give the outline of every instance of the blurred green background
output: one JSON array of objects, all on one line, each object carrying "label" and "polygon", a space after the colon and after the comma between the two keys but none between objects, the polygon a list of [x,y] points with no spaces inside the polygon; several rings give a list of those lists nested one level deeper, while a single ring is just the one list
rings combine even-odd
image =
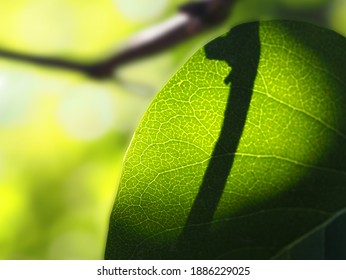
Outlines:
[{"label": "blurred green background", "polygon": [[[346,0],[242,0],[237,3],[228,21],[221,26],[170,50],[120,68],[116,72],[117,78],[101,81],[91,79],[79,73],[23,63],[0,57],[0,259],[102,259],[108,227],[108,220],[121,171],[122,159],[135,128],[150,102],[157,92],[186,59],[199,47],[212,38],[223,33],[236,24],[257,19],[286,18],[304,20],[324,26],[346,35]],[[179,0],[18,0],[14,1],[0,0],[0,15],[2,27],[0,31],[0,48],[30,54],[68,59],[85,63],[96,61],[120,46],[123,41],[137,32],[163,20],[175,13],[178,6],[187,1]]]}]

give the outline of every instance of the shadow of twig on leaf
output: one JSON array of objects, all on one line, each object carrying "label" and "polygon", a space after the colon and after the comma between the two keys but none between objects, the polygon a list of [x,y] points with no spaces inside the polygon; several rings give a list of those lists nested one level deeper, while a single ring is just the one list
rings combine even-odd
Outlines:
[{"label": "shadow of twig on leaf", "polygon": [[[234,154],[237,150],[247,118],[247,114],[250,104],[260,56],[259,24],[250,24],[237,27],[233,29],[225,36],[217,39],[206,45],[205,52],[208,59],[226,61],[231,68],[231,72],[224,80],[225,84],[230,85],[230,89],[221,130],[215,145],[201,185],[190,212],[183,230],[178,240],[177,247],[180,258],[189,258],[200,259],[213,257],[204,249],[206,243],[210,242],[209,235],[209,231],[212,220],[232,169],[234,158]],[[244,36],[245,31],[249,36]]]}]

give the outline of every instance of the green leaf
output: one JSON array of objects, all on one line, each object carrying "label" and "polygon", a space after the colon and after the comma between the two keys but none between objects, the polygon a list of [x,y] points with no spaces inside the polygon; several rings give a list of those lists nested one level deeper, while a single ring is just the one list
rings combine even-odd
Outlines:
[{"label": "green leaf", "polygon": [[278,256],[289,246],[320,229],[346,206],[346,92],[346,39],[336,33],[309,24],[285,21],[270,21],[240,25],[198,51],[167,84],[152,103],[136,132],[126,157],[121,181],[111,217],[106,254],[107,259],[266,259]]},{"label": "green leaf", "polygon": [[316,228],[292,242],[285,247],[277,254],[272,258],[279,259],[346,259],[346,218],[346,209],[344,209]]}]

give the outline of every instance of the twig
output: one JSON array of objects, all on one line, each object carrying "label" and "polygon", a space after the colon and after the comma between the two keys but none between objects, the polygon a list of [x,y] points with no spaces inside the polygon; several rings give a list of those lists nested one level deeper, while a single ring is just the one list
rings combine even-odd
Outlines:
[{"label": "twig", "polygon": [[177,15],[168,20],[134,36],[128,42],[123,50],[108,58],[90,65],[84,65],[79,63],[56,58],[50,58],[13,52],[6,50],[0,50],[0,56],[11,59],[46,66],[71,70],[78,71],[95,78],[107,78],[111,77],[115,69],[119,66],[137,59],[160,52],[186,40],[220,23],[226,19],[235,0],[203,0],[196,2],[189,3],[180,7]]}]

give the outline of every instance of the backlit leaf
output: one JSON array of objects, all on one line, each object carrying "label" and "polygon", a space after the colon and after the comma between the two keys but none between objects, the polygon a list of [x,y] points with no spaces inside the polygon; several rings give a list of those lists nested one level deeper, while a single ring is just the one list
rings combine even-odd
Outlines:
[{"label": "backlit leaf", "polygon": [[291,245],[316,231],[346,206],[346,70],[346,39],[333,32],[309,24],[286,21],[271,21],[240,25],[198,51],[163,88],[151,105],[136,132],[126,157],[122,176],[111,218],[106,254],[107,259],[221,259],[225,258],[265,259],[277,256]]}]

